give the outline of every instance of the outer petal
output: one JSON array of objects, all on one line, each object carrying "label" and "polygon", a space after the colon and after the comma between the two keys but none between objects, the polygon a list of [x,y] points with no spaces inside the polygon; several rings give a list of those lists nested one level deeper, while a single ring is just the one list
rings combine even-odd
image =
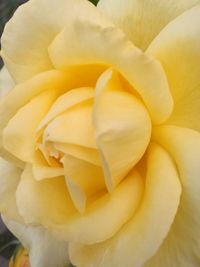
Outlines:
[{"label": "outer petal", "polygon": [[126,37],[123,32],[113,26],[102,26],[101,24],[92,22],[88,19],[75,18],[77,19],[72,20],[70,25],[66,26],[62,32],[58,35],[49,47],[49,53],[54,66],[59,69],[66,70],[71,66],[82,65],[86,65],[90,64],[92,70],[93,64],[104,64],[111,66],[119,71],[129,82],[132,86],[132,90],[135,94],[135,90],[138,92],[150,111],[153,120],[156,124],[167,119],[173,109],[173,101],[170,94],[165,74],[159,62],[145,54],[134,46]]},{"label": "outer petal", "polygon": [[182,13],[186,10],[192,7],[200,2],[199,0],[167,0],[169,1],[163,0],[114,0],[100,0],[97,7],[105,14],[112,19],[112,21],[124,31],[132,42],[137,46],[144,50],[148,47],[149,44],[153,39],[169,22]]},{"label": "outer petal", "polygon": [[9,92],[14,86],[15,85],[14,82],[11,77],[7,69],[5,68],[7,67],[3,67],[0,72],[0,98],[1,98]]},{"label": "outer petal", "polygon": [[8,217],[19,221],[22,218],[20,218],[16,204],[16,199],[15,195],[18,184],[20,180],[21,173],[22,171],[18,168],[13,165],[10,164],[6,161],[1,158],[0,159],[0,173],[1,171],[0,180],[0,213],[4,214]]},{"label": "outer petal", "polygon": [[147,51],[160,60],[166,72],[171,90],[174,100],[174,110],[168,122],[169,124],[178,125],[185,127],[189,127],[200,131],[200,74],[199,76],[200,70],[200,4],[185,13],[172,22],[161,32],[151,44]]},{"label": "outer petal", "polygon": [[17,82],[21,82],[32,77],[36,74],[53,68],[48,55],[48,47],[57,34],[61,31],[63,27],[67,25],[74,17],[83,18],[89,14],[91,20],[104,24],[106,20],[90,2],[85,0],[56,0],[58,1],[50,0],[33,0],[22,6],[17,10],[14,16],[6,26],[2,38],[2,50],[1,54],[8,69]]},{"label": "outer petal", "polygon": [[58,240],[53,236],[47,230],[41,226],[28,226],[9,219],[5,216],[3,217],[4,222],[9,229],[22,243],[29,251],[29,256],[31,267],[67,267],[69,263],[68,254],[68,243],[64,242]]},{"label": "outer petal", "polygon": [[174,126],[157,127],[154,132],[154,139],[167,149],[174,159],[179,173],[182,186],[182,194],[179,208],[173,224],[169,233],[163,244],[157,253],[145,266],[146,267],[192,267],[200,267],[200,257],[199,253],[200,247],[200,201],[200,135],[198,132],[185,128],[181,128]]},{"label": "outer petal", "polygon": [[157,145],[153,145],[150,149],[147,164],[146,188],[144,194],[144,198],[137,213],[133,217],[115,236],[106,242],[90,246],[82,246],[84,245],[74,243],[70,244],[70,256],[72,263],[79,267],[86,267],[90,266],[101,267],[123,267],[121,266],[131,267],[135,266],[140,267],[155,253],[160,246],[168,232],[174,219],[179,203],[179,199],[181,191],[181,187],[175,165],[167,152]]}]

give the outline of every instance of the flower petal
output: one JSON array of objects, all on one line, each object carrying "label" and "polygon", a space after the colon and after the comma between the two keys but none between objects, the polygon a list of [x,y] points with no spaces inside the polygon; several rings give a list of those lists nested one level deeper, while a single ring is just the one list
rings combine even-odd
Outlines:
[{"label": "flower petal", "polygon": [[86,161],[93,164],[97,166],[101,166],[100,156],[99,155],[99,151],[96,149],[88,148],[88,147],[71,144],[61,143],[54,143],[54,147],[59,151],[65,154],[67,154],[79,159],[82,160]]},{"label": "flower petal", "polygon": [[32,162],[33,160],[36,148],[35,140],[36,138],[36,130],[38,125],[47,113],[51,106],[55,100],[58,94],[57,90],[47,90],[34,98],[28,103],[20,109],[18,111],[3,130],[3,147],[12,154],[16,157],[23,161],[28,162]]},{"label": "flower petal", "polygon": [[0,213],[4,214],[8,217],[19,221],[21,219],[17,209],[15,195],[16,191],[20,178],[21,174],[21,170],[13,165],[9,163],[1,158],[0,159],[0,169],[1,173],[0,180]]},{"label": "flower petal", "polygon": [[148,52],[157,58],[162,64],[166,72],[173,97],[175,106],[172,114],[167,123],[195,129],[200,131],[200,121],[199,117],[200,111],[200,75],[199,77],[200,69],[200,4],[185,13],[172,22],[157,36],[148,49]]},{"label": "flower petal", "polygon": [[59,177],[37,181],[34,177],[31,168],[31,166],[27,165],[23,173],[19,184],[16,192],[17,204],[20,213],[23,217],[26,223],[37,223],[45,225],[52,225],[60,223],[65,223],[69,218],[69,216],[75,212],[75,210],[72,203],[63,177]]},{"label": "flower petal", "polygon": [[101,158],[103,165],[106,184],[109,191],[112,191],[142,157],[147,147],[150,140],[151,130],[151,122],[149,115],[142,102],[128,92],[125,92],[121,86],[119,78],[117,74],[111,70],[107,70],[100,78],[97,84],[94,109],[94,115],[93,117],[98,148],[99,148]]},{"label": "flower petal", "polygon": [[8,71],[5,66],[0,70],[0,98],[1,98],[9,92],[15,85],[15,84],[10,75]]},{"label": "flower petal", "polygon": [[144,50],[147,48],[149,44],[155,37],[168,23],[186,10],[190,8],[199,3],[199,0],[167,0],[169,1],[161,0],[122,0],[100,0],[97,6],[102,12],[102,13],[106,15],[118,26],[124,31],[132,42],[137,46]]},{"label": "flower petal", "polygon": [[69,248],[70,258],[73,264],[79,267],[89,267],[87,266],[104,267],[141,266],[157,251],[167,234],[173,221],[179,204],[179,200],[181,191],[181,187],[175,165],[168,153],[158,145],[152,144],[147,161],[147,167],[146,186],[144,194],[144,198],[138,210],[131,220],[111,239],[105,242],[90,246],[85,246],[79,243],[71,243]]},{"label": "flower petal", "polygon": [[19,108],[20,108],[30,101],[34,97],[48,89],[56,90],[61,92],[70,87],[74,84],[73,78],[67,74],[59,71],[54,70],[48,72],[42,73],[30,80],[22,84],[18,85],[12,90],[9,93],[0,103],[0,144],[1,146],[2,140],[2,131],[12,117],[15,115]]},{"label": "flower petal", "polygon": [[68,240],[85,244],[91,244],[104,241],[111,237],[133,216],[137,209],[141,199],[143,195],[144,184],[142,178],[137,172],[133,171],[128,176],[111,194],[105,193],[95,201],[88,207],[83,215],[75,216],[70,220],[68,224],[58,227],[56,230],[57,235]]},{"label": "flower petal", "polygon": [[13,18],[6,25],[2,38],[2,50],[1,54],[8,69],[17,82],[21,82],[30,78],[39,73],[53,68],[48,55],[48,47],[57,34],[61,31],[64,26],[68,25],[70,21],[74,19],[74,17],[82,17],[89,16],[92,20],[104,23],[105,19],[92,4],[85,0],[76,1],[72,0],[59,0],[55,2],[54,0],[37,0],[33,1],[30,1],[19,8],[15,13]]},{"label": "flower petal", "polygon": [[52,106],[48,113],[39,125],[38,128],[38,130],[40,130],[44,127],[51,121],[59,115],[61,114],[70,108],[76,105],[89,99],[93,99],[94,95],[94,90],[95,89],[87,87],[89,88],[80,88],[71,90],[64,94],[59,97]]},{"label": "flower petal", "polygon": [[158,127],[154,130],[154,139],[162,145],[173,157],[180,175],[180,179],[182,186],[182,194],[179,208],[171,229],[167,237],[157,253],[155,255],[144,267],[175,267],[179,266],[184,267],[196,267],[200,266],[199,248],[200,246],[200,234],[199,230],[200,226],[200,204],[199,206],[200,198],[200,133],[187,128],[182,128],[175,126],[168,126]]},{"label": "flower petal", "polygon": [[57,142],[66,143],[84,146],[91,148],[96,148],[96,144],[94,132],[94,128],[92,124],[92,120],[93,100],[89,99],[88,101],[83,102],[78,105],[71,107],[70,109],[56,117],[56,118],[49,123],[44,132],[43,138],[44,142]]},{"label": "flower petal", "polygon": [[84,213],[86,206],[88,198],[89,199],[99,192],[103,190],[105,187],[103,172],[101,167],[92,164],[69,155],[65,155],[62,161],[64,167],[65,177],[66,183],[73,202],[76,207],[80,213]]},{"label": "flower petal", "polygon": [[167,119],[173,109],[173,101],[168,86],[167,80],[164,72],[159,62],[141,51],[132,44],[126,37],[123,32],[113,26],[99,24],[87,19],[75,18],[77,19],[72,20],[70,25],[66,26],[64,30],[58,35],[49,47],[49,54],[54,65],[57,69],[66,70],[71,66],[82,65],[88,66],[90,63],[92,69],[93,64],[102,64],[110,66],[116,69],[127,79],[134,89],[132,89],[135,93],[135,89],[139,93],[147,106],[155,123],[159,123]]},{"label": "flower petal", "polygon": [[68,243],[58,240],[48,232],[48,230],[41,226],[28,226],[24,224],[8,219],[7,216],[3,216],[3,220],[6,225],[11,232],[16,236],[29,251],[29,259],[32,267],[67,267],[69,263],[68,252]]}]

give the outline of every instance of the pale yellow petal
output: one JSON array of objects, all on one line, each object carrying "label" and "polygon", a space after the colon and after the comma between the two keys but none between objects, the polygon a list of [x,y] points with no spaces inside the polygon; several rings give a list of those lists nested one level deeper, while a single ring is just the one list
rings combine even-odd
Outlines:
[{"label": "pale yellow petal", "polygon": [[94,115],[93,117],[97,142],[104,170],[104,174],[107,187],[109,191],[112,191],[142,157],[149,143],[151,134],[151,121],[148,113],[143,103],[130,93],[123,91],[118,75],[111,70],[107,70],[100,78],[97,84],[94,108]]},{"label": "pale yellow petal", "polygon": [[88,200],[94,196],[99,192],[105,188],[103,172],[102,167],[94,165],[88,162],[81,160],[69,155],[65,155],[62,161],[64,167],[64,171],[66,183],[73,202],[79,212],[84,213]]},{"label": "pale yellow petal", "polygon": [[70,26],[66,26],[64,30],[58,35],[49,47],[49,53],[54,66],[58,69],[65,70],[69,68],[69,66],[84,65],[93,64],[106,64],[118,70],[129,82],[133,86],[133,90],[138,92],[148,108],[155,123],[159,123],[167,119],[173,109],[173,102],[165,75],[160,63],[137,48],[127,39],[123,32],[113,26],[103,26],[100,24],[92,22],[88,19],[82,19],[80,18],[72,20]]},{"label": "pale yellow petal", "polygon": [[0,70],[0,99],[8,93],[15,85],[15,84],[10,75],[8,71],[5,66]]},{"label": "pale yellow petal", "polygon": [[57,117],[49,123],[44,132],[43,138],[44,142],[56,142],[67,143],[84,146],[91,148],[96,148],[96,145],[94,132],[94,128],[92,124],[92,118],[93,102],[91,99],[73,107]]},{"label": "pale yellow petal", "polygon": [[[91,244],[104,241],[111,237],[133,216],[137,209],[143,195],[144,184],[142,179],[139,174],[134,171],[130,173],[128,177],[114,190],[112,194],[105,193],[103,196],[98,199],[87,208],[85,213],[81,216],[73,217],[71,221],[67,224],[59,227],[55,230],[58,236],[71,241],[78,242],[86,244]],[[91,260],[92,263],[92,257]]]},{"label": "pale yellow petal", "polygon": [[192,128],[200,131],[200,74],[199,76],[200,70],[200,4],[192,9],[186,12],[168,25],[155,39],[148,48],[148,52],[157,58],[162,64],[166,72],[171,90],[174,100],[174,110],[167,124],[179,125],[179,126]]},{"label": "pale yellow petal", "polygon": [[107,23],[106,20],[90,2],[85,0],[41,0],[34,0],[22,5],[15,13],[12,19],[6,25],[2,38],[2,50],[1,54],[9,70],[16,81],[21,82],[34,76],[39,73],[53,68],[48,53],[48,47],[56,36],[62,29],[65,26],[69,27],[71,20],[77,17],[82,18],[88,17],[93,21],[97,21],[102,24]]},{"label": "pale yellow petal", "polygon": [[37,129],[40,130],[45,126],[57,116],[61,114],[70,108],[78,104],[94,97],[94,89],[90,88],[81,88],[77,89],[74,89],[60,96],[55,102],[52,106],[48,113],[43,120],[42,120]]},{"label": "pale yellow petal", "polygon": [[88,246],[81,245],[79,242],[70,244],[70,257],[73,264],[79,267],[89,267],[87,266],[104,267],[142,266],[158,249],[167,235],[173,221],[178,208],[181,189],[179,178],[174,162],[166,151],[159,146],[153,144],[150,149],[147,164],[147,172],[144,198],[138,210],[135,215],[114,237],[107,241],[99,244]]},{"label": "pale yellow petal", "polygon": [[18,85],[12,90],[9,93],[0,103],[0,145],[2,142],[2,132],[3,128],[7,125],[8,121],[14,116],[19,109],[27,103],[34,97],[46,90],[56,90],[61,92],[70,88],[74,83],[73,77],[69,76],[67,73],[54,70],[53,71],[45,72],[22,84]]},{"label": "pale yellow petal", "polygon": [[3,220],[6,225],[11,232],[16,236],[27,250],[28,250],[31,267],[67,267],[69,263],[68,252],[68,244],[62,241],[55,238],[48,230],[41,226],[28,226],[24,224],[11,220],[7,216],[3,216]]},{"label": "pale yellow petal", "polygon": [[11,164],[1,158],[0,159],[0,209],[0,213],[1,213],[5,214],[8,218],[17,220],[21,220],[16,204],[16,200],[15,195],[17,187],[18,184],[20,179],[21,173],[22,171],[18,168]]},{"label": "pale yellow petal", "polygon": [[39,181],[47,178],[57,177],[62,176],[64,175],[64,171],[63,168],[47,166],[43,165],[33,165],[32,168],[33,174],[35,179]]},{"label": "pale yellow petal", "polygon": [[162,127],[157,127],[154,131],[154,139],[164,147],[173,157],[180,175],[180,181],[182,185],[182,194],[179,208],[171,229],[167,237],[157,253],[155,255],[144,267],[190,267],[200,267],[200,261],[199,253],[200,243],[200,197],[200,134],[193,130],[186,128],[181,128],[174,126],[164,126]]},{"label": "pale yellow petal", "polygon": [[72,144],[60,143],[55,143],[53,144],[55,148],[56,149],[64,154],[68,154],[81,160],[83,160],[98,166],[101,166],[101,163],[98,149],[94,149],[83,146],[76,145]]},{"label": "pale yellow petal", "polygon": [[22,175],[20,182],[18,186],[16,195],[17,199],[17,204],[19,212],[24,219],[26,223],[36,223],[46,225],[52,225],[61,223],[65,223],[69,218],[75,211],[68,192],[65,182],[64,177],[59,177],[47,179],[40,181],[36,181],[31,170],[31,166],[27,165]]},{"label": "pale yellow petal", "polygon": [[113,22],[123,30],[131,41],[137,46],[144,50],[147,48],[150,43],[168,23],[186,10],[196,5],[200,2],[199,0],[148,0],[100,0],[97,6],[100,11],[104,14],[108,16]]},{"label": "pale yellow petal", "polygon": [[28,162],[33,162],[33,160],[36,148],[36,130],[40,122],[44,117],[57,97],[58,93],[56,90],[47,90],[34,98],[24,106],[18,110],[18,111],[7,124],[3,131],[3,147],[12,154],[16,157],[23,161]]}]

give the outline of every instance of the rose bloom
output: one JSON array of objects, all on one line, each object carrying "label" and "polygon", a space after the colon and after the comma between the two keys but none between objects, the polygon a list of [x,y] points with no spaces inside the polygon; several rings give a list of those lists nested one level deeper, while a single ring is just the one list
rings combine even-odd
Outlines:
[{"label": "rose bloom", "polygon": [[70,262],[79,267],[200,267],[200,79],[200,6],[197,0],[168,1],[164,0],[100,0],[97,7],[86,0],[31,0],[20,8],[6,26],[2,38],[2,49],[1,53],[5,66],[1,73],[1,93],[3,97],[0,104],[0,149],[1,153],[0,174],[0,209],[3,218],[9,229],[20,239],[29,252],[31,267],[64,267]]}]

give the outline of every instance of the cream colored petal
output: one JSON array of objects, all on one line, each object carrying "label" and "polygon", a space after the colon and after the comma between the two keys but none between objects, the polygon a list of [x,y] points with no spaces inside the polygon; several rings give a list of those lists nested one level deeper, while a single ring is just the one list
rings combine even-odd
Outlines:
[{"label": "cream colored petal", "polygon": [[92,99],[84,102],[79,105],[73,107],[57,117],[49,123],[44,132],[43,138],[44,142],[56,142],[67,143],[84,146],[91,148],[96,148],[96,145],[94,133],[94,128],[92,124],[92,112],[93,106]]},{"label": "cream colored petal", "polygon": [[186,12],[168,25],[155,39],[148,48],[148,52],[157,58],[162,64],[166,72],[173,97],[175,105],[174,110],[167,124],[179,125],[179,126],[192,128],[200,131],[200,74],[199,76],[200,70],[200,4],[192,9]]},{"label": "cream colored petal", "polygon": [[99,192],[105,188],[104,178],[102,168],[99,166],[94,165],[88,162],[81,160],[69,155],[65,155],[62,161],[64,167],[64,171],[66,183],[73,202],[76,207],[80,213],[84,213],[88,200],[93,197]]},{"label": "cream colored petal", "polygon": [[5,66],[0,70],[0,99],[8,93],[15,85],[15,84],[10,75],[8,71]]},{"label": "cream colored petal", "polygon": [[100,78],[97,84],[94,108],[94,114],[93,118],[97,143],[99,149],[104,171],[104,174],[107,187],[109,191],[113,190],[141,158],[144,154],[150,140],[151,130],[151,123],[149,115],[142,102],[132,95],[132,94],[125,92],[121,86],[119,78],[117,74],[111,70],[107,70]]},{"label": "cream colored petal", "polygon": [[138,210],[131,220],[111,239],[103,243],[90,246],[85,246],[78,243],[71,243],[69,251],[72,262],[76,267],[86,267],[90,266],[101,267],[120,267],[124,266],[128,267],[135,266],[140,267],[158,250],[169,230],[173,221],[178,208],[181,189],[179,178],[175,165],[168,153],[158,145],[153,144],[150,149],[147,161],[147,172],[144,198]]},{"label": "cream colored petal", "polygon": [[100,0],[97,6],[100,11],[104,14],[108,16],[113,22],[123,30],[131,41],[137,46],[144,50],[147,48],[150,43],[168,23],[186,10],[196,5],[200,2],[199,0],[159,0],[114,0]]},{"label": "cream colored petal", "polygon": [[3,147],[12,154],[16,157],[23,161],[28,162],[33,162],[33,160],[36,148],[36,130],[40,122],[44,117],[57,97],[58,93],[56,90],[47,90],[34,98],[24,106],[20,109],[18,111],[7,124],[3,131]]},{"label": "cream colored petal", "polygon": [[47,179],[40,181],[36,181],[32,173],[31,166],[27,165],[22,175],[20,182],[18,186],[16,195],[19,212],[23,217],[26,223],[36,223],[46,225],[52,225],[61,223],[65,223],[69,218],[75,211],[72,203],[63,177],[59,177]]},{"label": "cream colored petal", "polygon": [[23,246],[27,248],[29,252],[29,258],[31,267],[65,267],[69,266],[68,249],[68,244],[62,240],[58,240],[48,232],[48,230],[41,226],[30,226],[23,224],[17,222],[12,220],[9,220],[7,216],[3,216],[3,220],[6,225],[11,232],[22,242]]},{"label": "cream colored petal", "polygon": [[200,242],[200,204],[200,134],[197,132],[187,128],[181,128],[174,126],[157,127],[154,132],[154,139],[158,142],[173,156],[179,173],[182,186],[182,194],[179,208],[171,229],[167,237],[157,253],[155,255],[144,267],[190,267],[196,267],[200,266],[200,258],[199,254]]},{"label": "cream colored petal", "polygon": [[68,89],[76,83],[72,77],[67,73],[54,70],[47,72],[43,73],[26,82],[16,86],[13,90],[11,90],[7,96],[0,102],[0,145],[2,142],[2,132],[3,128],[7,125],[8,121],[12,118],[19,109],[27,103],[34,97],[46,90],[56,90],[60,93]]},{"label": "cream colored petal", "polygon": [[92,22],[88,19],[83,19],[80,18],[71,20],[71,24],[64,29],[55,39],[49,47],[49,53],[52,61],[55,67],[62,70],[66,70],[70,66],[94,64],[106,64],[118,70],[129,82],[133,87],[141,96],[148,108],[155,123],[159,123],[167,119],[173,109],[173,101],[168,86],[167,80],[164,72],[159,62],[141,51],[132,44],[126,37],[123,32],[113,26],[103,26],[100,24]]},{"label": "cream colored petal", "polygon": [[52,106],[48,113],[45,117],[41,122],[38,127],[38,131],[39,131],[57,116],[63,113],[70,108],[76,105],[89,99],[93,99],[94,95],[94,89],[90,88],[81,88],[77,89],[74,89],[60,96],[55,102]]},{"label": "cream colored petal", "polygon": [[4,160],[4,159],[0,158],[0,213],[4,214],[8,217],[12,219],[18,220],[22,221],[21,220],[16,204],[16,200],[15,195],[17,187],[18,184],[20,179],[21,173],[22,171],[18,168]]},{"label": "cream colored petal", "polygon": [[65,154],[71,155],[72,156],[78,159],[83,160],[98,166],[101,166],[100,156],[99,155],[99,151],[96,149],[89,148],[82,146],[70,144],[62,143],[54,143],[54,147],[59,151]]},{"label": "cream colored petal", "polygon": [[1,54],[7,67],[16,81],[21,82],[32,77],[41,72],[52,69],[52,65],[48,55],[48,47],[57,34],[61,31],[64,26],[69,27],[70,22],[75,18],[85,18],[86,16],[92,20],[104,24],[109,24],[106,20],[90,2],[85,0],[60,0],[56,1],[52,0],[33,0],[35,1],[30,1],[19,8],[15,13],[13,18],[6,25],[2,38],[2,50]]},{"label": "cream colored petal", "polygon": [[41,165],[33,165],[32,168],[33,174],[35,179],[39,181],[47,178],[50,178],[62,176],[64,175],[64,171],[63,168],[59,168],[47,166]]},{"label": "cream colored petal", "polygon": [[[87,208],[85,213],[81,216],[77,216],[73,218],[69,223],[56,229],[56,232],[59,237],[65,238],[68,240],[85,244],[91,244],[104,241],[113,236],[134,214],[140,202],[143,195],[144,185],[143,181],[139,174],[134,171],[130,173],[128,177],[114,190],[112,194],[106,193],[94,202]],[[95,263],[91,256],[91,261],[96,267]]]}]

